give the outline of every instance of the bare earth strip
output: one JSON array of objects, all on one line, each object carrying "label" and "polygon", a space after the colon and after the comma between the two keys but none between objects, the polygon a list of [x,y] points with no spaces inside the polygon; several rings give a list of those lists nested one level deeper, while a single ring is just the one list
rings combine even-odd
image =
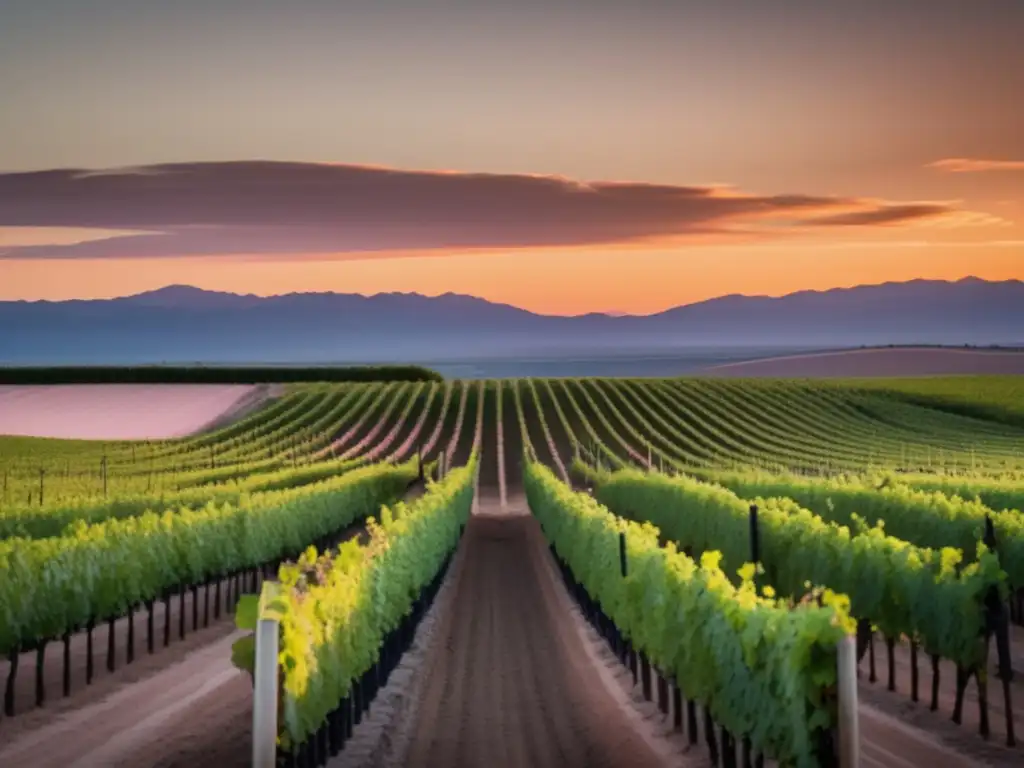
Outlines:
[{"label": "bare earth strip", "polygon": [[852,377],[878,377],[940,375],[1024,375],[1024,352],[960,349],[911,348],[854,350],[776,357],[714,366],[700,371],[699,375],[722,377],[779,377],[802,378]]},{"label": "bare earth strip", "polygon": [[247,385],[54,385],[50,386],[0,386],[0,435],[10,435],[99,440],[162,439],[185,436],[207,428],[213,424],[224,425],[220,417],[229,412],[241,415],[252,402],[252,392],[257,388]]},{"label": "bare earth strip", "polygon": [[464,536],[465,560],[454,588],[456,610],[445,616],[439,642],[429,657],[423,698],[407,755],[398,763],[410,766],[656,766],[662,762],[645,740],[630,727],[584,651],[565,606],[558,599],[554,580],[542,561],[547,556],[537,523],[531,516],[473,516]]},{"label": "bare earth strip", "polygon": [[[41,768],[85,768],[115,766],[242,766],[247,764],[249,744],[243,729],[225,733],[224,722],[244,725],[251,716],[251,685],[247,676],[230,665],[230,646],[242,633],[238,631],[188,655],[183,661],[137,682],[126,684],[103,700],[66,714],[44,727],[22,735],[0,749],[0,765],[29,765]],[[197,752],[196,745],[207,743],[211,736],[221,745],[216,755],[208,758]]]}]

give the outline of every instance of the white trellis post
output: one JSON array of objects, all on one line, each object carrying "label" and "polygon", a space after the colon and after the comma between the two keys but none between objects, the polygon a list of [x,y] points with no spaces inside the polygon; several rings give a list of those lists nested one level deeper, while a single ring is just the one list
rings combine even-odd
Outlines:
[{"label": "white trellis post", "polygon": [[257,624],[255,636],[254,687],[252,757],[252,768],[273,768],[276,764],[276,747],[277,739],[279,622],[275,619],[260,619]]},{"label": "white trellis post", "polygon": [[860,742],[858,708],[856,664],[856,648],[854,635],[847,635],[838,643],[837,666],[838,712],[838,745],[839,749],[838,760],[839,768],[859,768],[860,762],[859,746]]}]

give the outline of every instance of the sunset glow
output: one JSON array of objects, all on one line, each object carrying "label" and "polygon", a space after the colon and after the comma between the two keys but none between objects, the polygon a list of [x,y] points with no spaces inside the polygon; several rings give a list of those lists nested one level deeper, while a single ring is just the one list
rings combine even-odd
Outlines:
[{"label": "sunset glow", "polygon": [[648,249],[550,253],[528,252],[345,260],[320,257],[303,259],[298,263],[263,257],[240,257],[161,259],[140,263],[126,260],[32,261],[0,265],[5,274],[0,299],[31,298],[66,299],[84,296],[107,297],[127,295],[182,282],[206,289],[267,296],[293,292],[416,292],[430,296],[450,292],[474,295],[544,313],[579,314],[594,311],[647,313],[731,293],[777,296],[803,289],[822,289],[920,278],[954,280],[972,275],[996,281],[1023,277],[1024,240],[950,245],[909,241],[898,246],[884,241],[857,243],[833,242],[742,246],[704,246],[676,251]]},{"label": "sunset glow", "polygon": [[793,0],[782,13],[748,0],[596,7],[588,14],[561,3],[460,13],[398,2],[346,7],[298,3],[294,9],[224,0],[177,12],[156,6],[128,14],[126,0],[112,0],[90,11],[64,0],[15,4],[0,24],[0,71],[33,73],[5,84],[5,108],[0,117],[0,300],[112,297],[178,284],[260,295],[307,291],[464,293],[555,314],[609,311],[644,313],[729,293],[768,294],[922,278],[1024,278],[1024,114],[1011,72],[1024,71],[1024,5],[994,1],[966,16],[955,2],[829,5]]}]

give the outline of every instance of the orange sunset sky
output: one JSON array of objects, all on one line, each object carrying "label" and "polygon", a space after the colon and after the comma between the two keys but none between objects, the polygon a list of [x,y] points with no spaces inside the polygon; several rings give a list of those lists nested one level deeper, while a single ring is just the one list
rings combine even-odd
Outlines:
[{"label": "orange sunset sky", "polygon": [[219,1],[142,9],[126,0],[82,4],[64,0],[16,0],[0,12],[0,137],[0,300],[113,297],[175,284],[261,295],[299,291],[465,293],[548,313],[649,312],[729,293],[769,294],[915,279],[1024,279],[1024,4],[1010,0],[841,3],[725,1],[512,4],[469,10],[449,4]]}]

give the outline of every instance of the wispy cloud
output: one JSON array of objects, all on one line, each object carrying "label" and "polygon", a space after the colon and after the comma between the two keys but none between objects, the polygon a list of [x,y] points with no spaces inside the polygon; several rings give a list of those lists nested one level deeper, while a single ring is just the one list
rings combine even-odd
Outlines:
[{"label": "wispy cloud", "polygon": [[940,240],[886,241],[856,241],[804,244],[796,247],[809,250],[832,249],[880,249],[890,251],[897,249],[928,249],[949,248],[961,250],[966,248],[973,249],[1002,248],[1021,249],[1024,253],[1024,240],[946,241]]},{"label": "wispy cloud", "polygon": [[1024,171],[1024,160],[1003,160],[968,158],[948,158],[929,163],[926,167],[934,168],[942,171],[954,173],[969,173],[999,171]]},{"label": "wispy cloud", "polygon": [[944,204],[919,203],[917,204],[891,205],[883,207],[853,211],[815,218],[808,223],[820,226],[884,226],[903,225],[910,223],[957,213]]},{"label": "wispy cloud", "polygon": [[0,175],[0,226],[71,227],[134,232],[121,236],[84,242],[28,245],[11,249],[6,258],[80,258],[333,253],[358,258],[391,252],[512,248],[629,243],[661,238],[695,238],[736,235],[770,238],[783,231],[812,228],[902,226],[962,217],[964,213],[954,203],[904,202],[793,193],[761,195],[725,187],[660,185],[629,182],[585,182],[550,176],[411,171],[352,165],[268,162],[177,164],[97,172],[78,169]]},{"label": "wispy cloud", "polygon": [[88,227],[42,227],[20,226],[0,226],[0,247],[52,246],[71,245],[93,241],[148,233],[128,230],[110,230]]}]

